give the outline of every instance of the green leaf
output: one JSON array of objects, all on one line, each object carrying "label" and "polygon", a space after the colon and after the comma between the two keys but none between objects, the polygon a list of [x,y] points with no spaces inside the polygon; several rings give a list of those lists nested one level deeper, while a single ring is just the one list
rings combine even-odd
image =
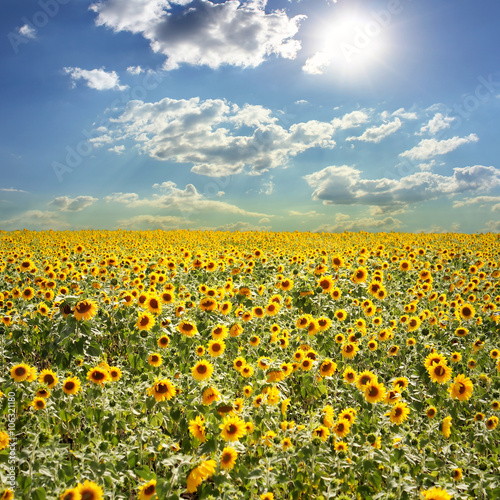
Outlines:
[{"label": "green leaf", "polygon": [[264,472],[262,469],[256,468],[248,474],[247,479],[250,480],[255,480],[260,478],[263,477]]}]

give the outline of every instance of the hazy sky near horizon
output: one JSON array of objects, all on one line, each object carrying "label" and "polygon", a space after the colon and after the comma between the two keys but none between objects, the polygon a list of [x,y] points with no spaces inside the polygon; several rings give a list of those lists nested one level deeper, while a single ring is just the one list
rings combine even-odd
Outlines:
[{"label": "hazy sky near horizon", "polygon": [[29,229],[195,229],[305,231],[443,231],[472,232],[500,231],[500,59],[500,2],[493,0],[276,0],[224,1],[194,0],[2,0],[0,57],[2,61],[0,147],[0,230]]}]

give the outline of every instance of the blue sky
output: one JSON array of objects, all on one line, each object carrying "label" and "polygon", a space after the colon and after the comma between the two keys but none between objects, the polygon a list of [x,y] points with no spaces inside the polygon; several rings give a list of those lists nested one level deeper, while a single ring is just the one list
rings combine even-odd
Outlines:
[{"label": "blue sky", "polygon": [[267,1],[149,0],[3,0],[0,53],[2,59],[0,146],[0,229],[197,229],[302,231],[445,231],[468,232],[500,231],[500,167],[498,141],[500,126],[500,64],[498,59],[500,3],[494,0],[337,0]]}]

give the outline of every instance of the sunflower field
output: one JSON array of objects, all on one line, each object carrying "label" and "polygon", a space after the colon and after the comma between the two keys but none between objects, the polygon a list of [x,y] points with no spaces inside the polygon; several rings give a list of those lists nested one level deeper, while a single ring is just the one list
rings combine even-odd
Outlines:
[{"label": "sunflower field", "polygon": [[90,231],[0,232],[0,499],[66,500],[233,499],[277,500],[294,499],[500,499],[500,279],[500,238],[498,234],[300,233],[180,231]]}]

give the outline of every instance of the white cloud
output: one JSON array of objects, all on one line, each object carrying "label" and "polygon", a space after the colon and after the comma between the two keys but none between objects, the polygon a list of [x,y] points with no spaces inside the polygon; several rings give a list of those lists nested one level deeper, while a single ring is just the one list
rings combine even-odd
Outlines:
[{"label": "white cloud", "polygon": [[366,110],[356,110],[346,114],[340,118],[334,118],[331,123],[335,126],[333,127],[343,130],[351,128],[355,128],[367,122],[371,118]]},{"label": "white cloud", "polygon": [[31,26],[27,24],[18,29],[19,34],[24,37],[31,39],[35,39],[36,37],[36,30]]},{"label": "white cloud", "polygon": [[272,194],[274,191],[274,184],[271,179],[269,182],[266,182],[262,183],[261,189],[259,190],[259,194],[263,194],[268,196]]},{"label": "white cloud", "polygon": [[398,156],[407,157],[413,160],[425,160],[438,155],[442,155],[452,151],[464,144],[478,141],[478,138],[476,134],[471,134],[465,137],[460,137],[456,136],[452,138],[439,141],[439,140],[433,138],[421,140],[419,144],[413,148],[402,153]]},{"label": "white cloud", "polygon": [[332,232],[355,231],[387,231],[399,229],[402,225],[402,221],[389,216],[383,219],[376,219],[369,217],[365,217],[358,219],[352,219],[348,216],[344,214],[336,214],[344,216],[337,219],[335,224],[325,224],[318,227],[314,232]]},{"label": "white cloud", "polygon": [[374,126],[367,129],[361,136],[357,137],[352,136],[347,138],[346,140],[349,141],[357,140],[361,141],[378,143],[383,139],[397,131],[403,125],[400,119],[396,117],[394,121],[383,124],[379,126]]},{"label": "white cloud", "polygon": [[224,231],[228,231],[232,232],[237,231],[243,232],[250,231],[270,231],[272,226],[266,226],[258,225],[246,222],[240,222],[230,223],[220,226],[213,228],[203,228],[207,230]]},{"label": "white cloud", "polygon": [[[476,196],[478,197],[467,198],[460,200],[456,200],[453,204],[453,208],[457,208],[474,204],[478,204],[483,206],[490,203],[495,203],[500,204],[500,196]],[[495,210],[498,205],[494,205],[492,208],[492,211]]]},{"label": "white cloud", "polygon": [[429,121],[426,125],[421,127],[420,132],[415,135],[421,135],[426,132],[427,132],[433,135],[442,130],[449,128],[451,124],[455,119],[454,117],[449,117],[445,116],[441,113],[436,113],[433,118],[429,120]]},{"label": "white cloud", "polygon": [[418,118],[418,116],[416,112],[410,112],[405,110],[405,108],[400,108],[391,114],[393,115],[391,116],[396,116],[400,118],[410,120],[414,120]]},{"label": "white cloud", "polygon": [[170,70],[178,68],[180,64],[206,65],[212,68],[217,68],[222,65],[231,65],[243,67],[256,67],[273,54],[285,58],[294,59],[300,47],[300,41],[292,39],[299,30],[299,24],[306,16],[288,17],[284,11],[274,11],[266,13],[266,0],[251,0],[244,3],[237,0],[228,0],[218,4],[207,0],[175,0],[176,7],[172,9],[167,0],[109,0],[93,4],[90,9],[98,13],[96,24],[103,25],[116,31],[128,31],[142,34],[150,43],[153,50],[166,56],[165,69]]},{"label": "white cloud", "polygon": [[[103,136],[92,138],[93,143],[110,142],[111,136],[117,141],[133,139],[140,151],[158,160],[193,164],[191,171],[201,175],[222,176],[243,172],[258,174],[285,164],[291,158],[313,147],[332,148],[336,145],[332,137],[336,130],[343,127],[354,126],[366,119],[365,112],[355,112],[329,122],[311,121],[293,124],[287,129],[282,127],[265,107],[247,105],[242,108],[220,99],[206,99],[192,98],[188,100],[165,98],[158,102],[148,104],[141,101],[130,101],[121,116],[112,120],[108,131]],[[239,130],[243,124],[248,130]]]},{"label": "white cloud", "polygon": [[315,75],[323,74],[324,70],[333,63],[332,62],[331,56],[323,52],[316,52],[313,56],[309,57],[302,68],[303,71],[310,74]]},{"label": "white cloud", "polygon": [[123,154],[123,153],[125,150],[125,146],[123,145],[115,145],[114,147],[110,148],[108,148],[108,150],[114,152],[118,154]]},{"label": "white cloud", "polygon": [[70,198],[66,196],[62,196],[56,198],[48,204],[49,206],[53,206],[62,211],[67,212],[79,212],[85,208],[90,206],[95,203],[98,199],[91,196],[79,196],[75,198]]},{"label": "white cloud", "polygon": [[226,202],[208,199],[198,192],[195,187],[191,184],[186,185],[185,189],[181,189],[177,188],[175,183],[169,181],[153,185],[153,188],[158,190],[160,194],[155,194],[150,198],[141,198],[135,193],[114,193],[104,198],[108,202],[112,202],[121,203],[130,208],[145,207],[151,207],[177,210],[185,213],[190,212],[202,212],[206,213],[215,212],[223,212],[246,216],[259,217],[271,217],[270,215],[258,212],[247,211]]},{"label": "white cloud", "polygon": [[486,231],[491,232],[500,232],[500,220],[489,220],[485,225]]},{"label": "white cloud", "polygon": [[119,84],[119,77],[115,71],[107,72],[102,68],[98,69],[86,70],[76,67],[65,67],[64,72],[70,75],[70,76],[73,81],[73,86],[75,86],[77,80],[83,79],[89,88],[100,90],[124,90],[128,88],[127,84],[124,86]]},{"label": "white cloud", "polygon": [[321,216],[325,215],[325,214],[317,212],[318,211],[313,210],[305,212],[301,212],[296,210],[289,210],[288,213],[289,216],[308,217],[312,217]]},{"label": "white cloud", "polygon": [[3,192],[13,192],[26,193],[28,192],[23,190],[12,188],[0,188],[0,191]]},{"label": "white cloud", "polygon": [[138,75],[144,72],[144,69],[140,66],[131,66],[127,67],[127,72],[134,75]]},{"label": "white cloud", "polygon": [[59,214],[56,212],[36,210],[29,210],[18,215],[6,220],[0,220],[0,227],[5,230],[18,230],[22,229],[35,230],[50,230],[48,229],[59,230],[67,229],[71,226],[61,219]]},{"label": "white cloud", "polygon": [[414,203],[436,199],[440,197],[464,193],[477,193],[484,192],[500,185],[500,170],[492,166],[488,167],[479,165],[460,168],[455,168],[452,176],[444,176],[428,172],[418,172],[397,180],[384,178],[376,179],[362,179],[360,171],[350,166],[330,166],[304,177],[307,182],[314,190],[312,196],[314,200],[321,200],[325,204],[348,205],[356,204],[363,205],[392,206],[399,207]]},{"label": "white cloud", "polygon": [[188,225],[192,225],[193,222],[181,217],[173,216],[151,215],[139,215],[126,219],[117,220],[117,227],[123,229],[144,230],[165,229],[163,230],[172,229],[181,229]]}]

